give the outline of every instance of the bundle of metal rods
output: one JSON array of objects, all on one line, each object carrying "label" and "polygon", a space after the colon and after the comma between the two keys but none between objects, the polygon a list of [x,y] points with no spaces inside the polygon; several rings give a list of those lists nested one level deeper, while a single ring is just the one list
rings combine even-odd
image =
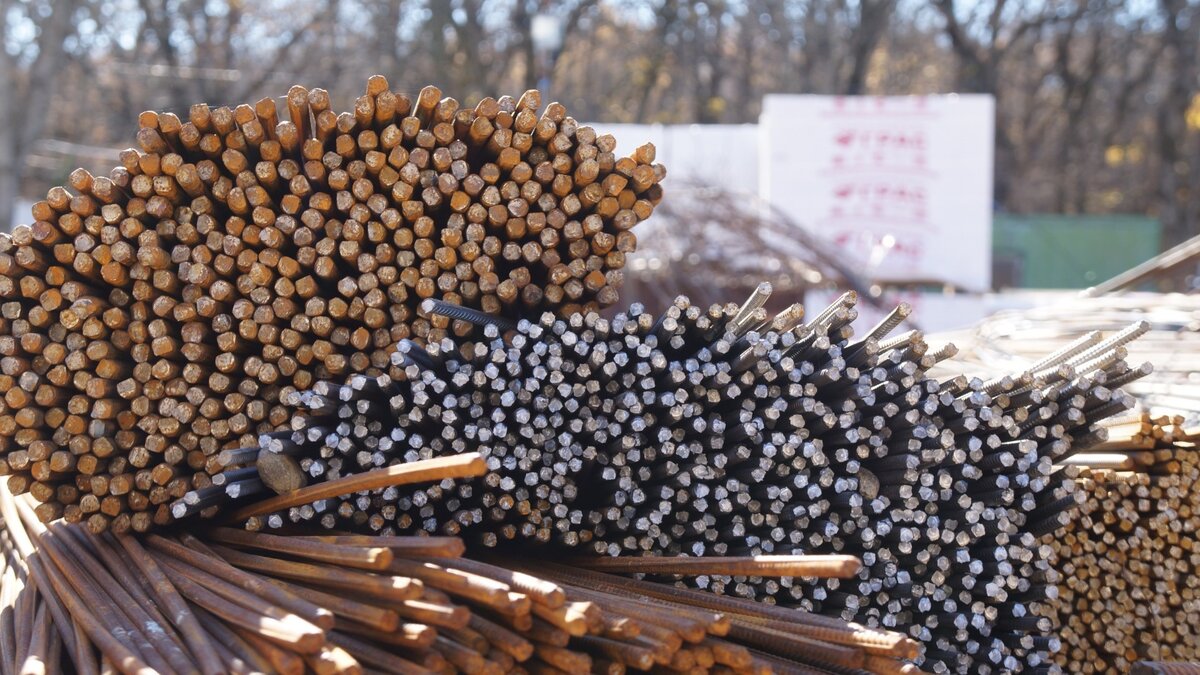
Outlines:
[{"label": "bundle of metal rods", "polygon": [[[55,673],[72,664],[76,673],[364,673],[622,673],[628,670],[738,673],[919,672],[904,660],[916,656],[917,644],[903,635],[787,610],[526,559],[464,557],[463,541],[458,538],[295,534],[281,537],[220,528],[196,535],[97,535],[77,524],[39,522],[27,496],[16,497],[0,487],[3,518],[0,638],[5,672]],[[854,565],[796,558],[789,567],[772,560],[758,574],[844,572]],[[753,569],[756,561],[707,560],[714,569],[737,564]]]},{"label": "bundle of metal rods", "polygon": [[1165,661],[1161,662],[1145,661],[1139,661],[1128,671],[1133,675],[1200,675],[1200,662],[1177,662]]},{"label": "bundle of metal rods", "polygon": [[[1146,471],[1160,464],[1160,457],[1154,450],[1186,449],[1190,447],[1196,436],[1200,434],[1200,429],[1185,427],[1186,418],[1179,415],[1163,415],[1153,416],[1146,412],[1131,412],[1104,421],[1107,439],[1084,452],[1078,453],[1062,461],[1063,465],[1076,466],[1093,469],[1108,469],[1120,471]],[[1149,364],[1142,365],[1149,372]]]},{"label": "bundle of metal rods", "polygon": [[[1136,324],[1104,340],[1088,338],[1048,356],[1026,372],[989,381],[927,378],[927,369],[955,352],[951,345],[932,351],[917,331],[887,337],[909,312],[904,305],[856,340],[852,338],[855,296],[848,294],[806,321],[799,305],[770,317],[762,310],[771,290],[765,285],[743,304],[697,308],[682,297],[657,320],[635,305],[609,321],[593,313],[512,322],[432,301],[424,309],[479,325],[477,340],[400,343],[387,376],[351,378],[345,385],[323,384],[291,400],[306,413],[293,419],[292,432],[262,436],[259,446],[225,454],[228,482],[255,481],[259,492],[282,491],[398,463],[476,450],[487,458],[489,473],[479,482],[445,482],[414,492],[384,489],[316,501],[280,496],[233,512],[252,531],[304,523],[383,534],[419,530],[446,535],[469,534],[487,546],[528,538],[608,555],[728,556],[804,553],[846,553],[861,557],[864,566],[853,579],[805,580],[711,573],[688,580],[702,588],[902,630],[925,643],[924,665],[936,671],[983,672],[1050,670],[1051,620],[1035,613],[1058,583],[1043,536],[1063,528],[1082,494],[1073,491],[1072,468],[1055,472],[1052,464],[1106,438],[1096,423],[1133,404],[1118,387],[1144,373],[1124,364],[1124,345],[1145,329]],[[225,498],[220,486],[198,491],[175,505],[179,515],[216,510]]]},{"label": "bundle of metal rods", "polygon": [[1055,621],[1062,648],[1055,660],[1070,673],[1129,672],[1135,661],[1200,661],[1200,454],[1196,447],[1200,431],[1179,426],[1179,418],[1140,416],[1109,427],[1109,440],[1099,449],[1105,452],[1081,457],[1091,463],[1076,482],[1085,497],[1079,514],[1064,530],[1048,540],[1054,551],[1054,566],[1061,574],[1057,600],[1045,608]]},{"label": "bundle of metal rods", "polygon": [[1133,321],[1146,321],[1150,328],[1130,349],[1131,360],[1153,362],[1155,372],[1127,388],[1146,409],[1157,415],[1182,415],[1194,421],[1200,418],[1200,388],[1193,376],[1200,368],[1200,295],[1131,292],[1090,297],[1064,294],[1061,301],[1024,310],[1006,310],[987,317],[970,330],[947,333],[944,337],[955,341],[962,349],[956,362],[958,372],[997,373],[1023,368],[1044,353],[1070,341],[1097,331],[1115,331]]},{"label": "bundle of metal rods", "polygon": [[85,521],[93,531],[142,529],[171,520],[166,504],[193,487],[207,486],[219,449],[248,444],[289,422],[279,397],[329,378],[382,373],[398,340],[436,341],[471,326],[418,313],[419,302],[432,297],[500,315],[591,310],[615,303],[626,255],[637,247],[633,227],[649,216],[660,199],[664,171],[649,143],[620,158],[613,138],[580,125],[556,102],[539,112],[539,92],[485,99],[469,109],[430,85],[413,98],[391,91],[385,78],[375,75],[351,111],[336,114],[324,89],[291,88],[282,109],[270,98],[232,108],[194,105],[184,119],[173,113],[142,113],[137,148],[121,152],[121,164],[107,178],[78,170],[31,209],[36,222],[0,236],[0,466],[14,491],[34,494],[41,517]]}]

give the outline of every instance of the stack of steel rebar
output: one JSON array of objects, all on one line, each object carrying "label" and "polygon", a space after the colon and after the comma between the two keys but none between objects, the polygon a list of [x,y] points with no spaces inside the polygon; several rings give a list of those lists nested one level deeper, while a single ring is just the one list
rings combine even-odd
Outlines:
[{"label": "stack of steel rebar", "polygon": [[[916,656],[917,644],[899,633],[871,629],[794,610],[785,610],[522,558],[464,556],[463,542],[456,538],[294,534],[279,536],[218,528],[198,535],[96,535],[79,525],[39,522],[27,496],[16,497],[0,487],[3,528],[0,589],[0,664],[6,672],[58,673],[72,666],[77,673],[367,673],[618,673],[656,669],[703,673],[917,672],[903,660]],[[782,561],[706,561],[714,569],[746,568],[762,574],[844,574],[858,567],[853,559],[824,560],[800,557]]]},{"label": "stack of steel rebar", "polygon": [[1077,339],[1099,341],[1101,333],[1136,319],[1148,323],[1147,334],[1129,346],[1130,356],[1151,361],[1136,367],[1144,376],[1126,388],[1138,401],[1137,412],[1114,417],[1103,424],[1106,440],[1057,463],[1082,473],[1077,481],[1082,507],[1064,529],[1043,539],[1053,550],[1053,566],[1059,579],[1055,598],[1040,608],[1063,644],[1054,659],[1068,672],[1095,673],[1128,672],[1138,659],[1161,661],[1200,659],[1200,641],[1195,628],[1200,622],[1200,584],[1197,580],[1200,521],[1200,455],[1197,451],[1200,393],[1194,381],[1197,328],[1200,310],[1197,297],[1174,294],[1129,293],[1080,298],[1043,308],[1005,312],[986,319],[970,332],[951,336],[964,342],[964,356],[954,367],[977,373],[1024,367],[1041,353]]},{"label": "stack of steel rebar", "polygon": [[1084,498],[1080,512],[1063,530],[1046,540],[1054,550],[1054,567],[1061,573],[1057,600],[1044,608],[1055,624],[1063,646],[1056,659],[1068,673],[1128,672],[1136,660],[1167,661],[1200,659],[1200,453],[1195,444],[1200,438],[1200,430],[1183,428],[1178,418],[1140,416],[1109,426],[1109,440],[1094,454],[1079,457],[1087,466],[1077,481]]},{"label": "stack of steel rebar", "polygon": [[986,376],[1020,369],[1039,358],[1041,354],[1086,335],[1117,330],[1133,321],[1145,321],[1149,328],[1145,335],[1130,347],[1130,361],[1151,361],[1155,372],[1128,387],[1144,409],[1154,415],[1184,416],[1191,424],[1200,421],[1200,390],[1194,376],[1200,367],[1200,295],[1145,293],[1127,293],[1089,297],[1067,296],[1054,303],[1023,310],[1005,310],[988,317],[969,330],[951,332],[939,337],[954,340],[962,349],[955,363],[955,373],[966,372]]},{"label": "stack of steel rebar", "polygon": [[1166,662],[1138,661],[1129,671],[1133,675],[1200,675],[1200,662]]},{"label": "stack of steel rebar", "polygon": [[[388,375],[320,386],[293,399],[300,411],[290,432],[261,436],[259,447],[227,453],[229,481],[259,480],[254,489],[268,493],[275,482],[284,495],[232,512],[251,529],[278,528],[298,523],[382,533],[412,531],[468,536],[488,546],[527,538],[608,555],[731,556],[786,553],[845,553],[861,557],[864,567],[850,580],[782,580],[751,575],[705,574],[690,581],[708,590],[803,608],[908,633],[925,643],[924,666],[934,670],[993,672],[1052,667],[1052,621],[1037,610],[1053,595],[1058,580],[1043,536],[1064,528],[1083,494],[1074,490],[1073,469],[1054,473],[1053,464],[1106,438],[1098,422],[1133,405],[1118,387],[1144,373],[1124,364],[1124,345],[1146,329],[1138,323],[1106,339],[1077,341],[1020,374],[988,381],[926,378],[928,368],[955,352],[951,345],[932,351],[917,331],[887,337],[908,312],[903,305],[857,340],[852,337],[855,296],[848,294],[806,321],[798,305],[770,317],[761,309],[771,289],[764,286],[743,304],[697,308],[683,298],[656,319],[635,306],[609,320],[594,314],[513,322],[430,300],[424,310],[477,324],[481,339],[400,344]],[[481,481],[447,482],[413,492],[385,489],[317,500],[296,499],[287,491],[387,465],[475,450],[487,457],[488,473]],[[179,515],[218,509],[223,488],[197,491],[176,505]]]},{"label": "stack of steel rebar", "polygon": [[436,341],[470,326],[419,313],[419,302],[433,297],[503,316],[596,309],[615,303],[626,255],[637,247],[632,228],[653,212],[665,172],[649,143],[620,158],[613,138],[579,124],[556,102],[539,112],[539,92],[485,99],[468,109],[430,85],[413,98],[391,91],[385,78],[374,76],[351,111],[336,114],[325,90],[292,87],[282,108],[271,98],[232,108],[194,105],[184,119],[173,113],[142,113],[137,148],[126,150],[109,177],[78,170],[33,207],[34,222],[0,238],[0,466],[15,491],[34,494],[42,517],[86,522],[92,531],[142,529],[171,520],[166,504],[194,487],[205,487],[220,449],[247,444],[290,421],[280,398],[324,379],[381,372],[398,340]]},{"label": "stack of steel rebar", "polygon": [[[1194,313],[1105,300],[1108,338],[1094,330],[1018,366],[993,348],[990,380],[932,374],[958,350],[897,329],[910,312],[904,305],[857,337],[854,292],[809,317],[799,304],[768,314],[769,285],[761,285],[745,303],[702,307],[681,296],[657,317],[637,305],[608,318],[598,311],[615,303],[634,226],[652,214],[665,173],[648,144],[619,159],[613,144],[532,91],[463,108],[432,86],[409,99],[375,76],[349,113],[335,114],[324,90],[293,87],[281,108],[274,102],[141,115],[138,141],[108,178],[77,171],[33,208],[34,224],[0,236],[0,463],[8,488],[1,491],[0,671],[54,672],[69,659],[78,670],[241,672],[623,672],[626,668],[750,672],[909,672],[908,658],[935,672],[1047,672],[1129,666],[1136,659],[1195,658],[1196,591],[1194,438],[1151,418],[1116,426],[1105,422],[1135,405],[1122,388],[1151,373],[1149,364],[1130,366],[1127,344],[1155,327],[1155,355],[1179,351],[1163,328],[1194,328]],[[1197,399],[1187,378],[1139,384],[1141,401],[1181,411]],[[221,516],[244,526],[191,535],[117,536],[195,516]],[[544,542],[539,559],[512,557],[513,543]],[[611,577],[597,570],[617,571],[671,584]],[[463,559],[460,535],[481,555]],[[1176,376],[1191,362],[1173,355]]]},{"label": "stack of steel rebar", "polygon": [[745,296],[763,281],[773,284],[778,310],[787,304],[782,298],[802,298],[807,291],[831,287],[859,292],[861,300],[883,307],[885,300],[871,295],[871,281],[824,240],[800,226],[777,208],[750,195],[716,186],[686,182],[672,179],[671,198],[663,201],[655,211],[653,219],[638,230],[639,251],[630,257],[622,293],[656,313],[667,308],[680,293],[703,305]]}]

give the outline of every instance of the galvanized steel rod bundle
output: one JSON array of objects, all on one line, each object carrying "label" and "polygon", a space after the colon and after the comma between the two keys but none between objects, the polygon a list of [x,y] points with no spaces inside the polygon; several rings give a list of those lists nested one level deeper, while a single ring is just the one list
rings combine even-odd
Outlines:
[{"label": "galvanized steel rod bundle", "polygon": [[[1061,530],[1079,504],[1072,469],[1054,465],[1105,440],[1106,430],[1097,423],[1132,406],[1131,397],[1106,383],[1135,380],[1143,371],[1124,363],[1125,345],[1145,329],[1141,324],[1051,355],[1034,370],[994,379],[930,378],[927,370],[954,353],[953,346],[933,350],[917,330],[891,336],[907,308],[854,338],[855,297],[851,292],[810,317],[797,305],[771,317],[762,309],[772,289],[763,285],[745,303],[701,308],[681,297],[663,315],[652,317],[636,305],[608,320],[594,313],[508,322],[429,300],[422,309],[474,321],[475,335],[429,343],[401,342],[386,376],[352,377],[344,384],[322,382],[288,399],[298,410],[291,431],[260,436],[256,457],[281,476],[283,491],[389,465],[470,451],[483,454],[489,472],[479,481],[447,481],[422,490],[384,489],[313,502],[247,518],[244,526],[260,531],[298,524],[385,534],[416,531],[465,536],[488,547],[526,539],[607,555],[704,556],[853,555],[862,567],[851,579],[772,578],[751,572],[707,573],[685,581],[708,590],[790,606],[907,633],[925,644],[922,663],[929,670],[959,672],[1054,671],[1052,620],[1038,613],[1059,583],[1044,536]],[[230,475],[255,469],[250,449],[231,455]],[[219,500],[176,504],[183,514],[220,512]]]},{"label": "galvanized steel rod bundle", "polygon": [[1129,385],[1127,390],[1138,398],[1142,408],[1154,415],[1182,415],[1195,424],[1200,413],[1200,390],[1191,376],[1200,369],[1200,296],[1193,294],[1128,293],[1086,297],[1070,297],[1054,303],[1029,309],[999,312],[981,321],[969,330],[952,332],[940,337],[954,340],[963,350],[955,365],[960,371],[986,376],[1023,369],[1042,355],[1078,338],[1100,332],[1115,332],[1134,321],[1145,321],[1148,331],[1129,347],[1131,362],[1149,361],[1154,364],[1154,372]]}]

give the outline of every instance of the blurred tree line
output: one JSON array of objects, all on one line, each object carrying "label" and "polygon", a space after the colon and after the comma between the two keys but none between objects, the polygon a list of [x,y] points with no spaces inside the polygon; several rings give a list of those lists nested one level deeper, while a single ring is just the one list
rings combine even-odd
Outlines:
[{"label": "blurred tree line", "polygon": [[[1162,219],[1168,245],[1200,232],[1200,0],[561,0],[19,0],[0,0],[0,205],[10,204],[17,193],[37,195],[79,164],[103,170],[114,163],[113,148],[132,144],[137,113],[147,108],[185,113],[190,103],[232,104],[283,93],[293,83],[325,87],[343,107],[358,95],[368,74],[383,72],[397,89],[413,91],[430,82],[469,104],[485,94],[515,93],[541,83],[579,119],[592,121],[733,123],[756,121],[763,94],[779,92],[846,94],[988,93],[997,96],[996,207],[1014,212],[1147,213]],[[559,49],[538,36],[549,24],[563,39]]]}]

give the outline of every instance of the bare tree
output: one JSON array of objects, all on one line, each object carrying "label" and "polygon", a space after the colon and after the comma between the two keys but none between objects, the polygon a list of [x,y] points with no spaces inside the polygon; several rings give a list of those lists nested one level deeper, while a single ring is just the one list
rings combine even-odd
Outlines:
[{"label": "bare tree", "polygon": [[[220,104],[282,94],[292,82],[325,87],[343,104],[357,95],[362,73],[383,72],[397,88],[411,92],[431,82],[469,104],[483,95],[517,94],[551,76],[550,96],[566,102],[581,120],[679,123],[754,122],[768,93],[899,94],[984,91],[997,97],[995,200],[1002,208],[1023,212],[1129,212],[1154,214],[1164,223],[1167,243],[1200,231],[1200,123],[1195,120],[1200,73],[1200,0],[1164,0],[1134,4],[1113,0],[916,0],[563,0],[322,0],[314,2],[211,0],[0,0],[0,92],[0,212],[15,199],[23,172],[29,186],[62,180],[70,152],[50,151],[48,138],[93,146],[98,162],[106,147],[129,145],[139,110],[184,110],[196,100]],[[539,13],[557,17],[565,39],[560,50],[543,55],[533,43],[533,26]],[[74,111],[87,110],[86,124]]]},{"label": "bare tree", "polygon": [[861,0],[856,3],[841,3],[849,6],[845,12],[853,17],[852,23],[855,27],[852,32],[848,57],[848,71],[840,92],[849,95],[858,95],[866,93],[866,77],[873,57],[888,28],[895,9],[896,0]]},{"label": "bare tree", "polygon": [[276,81],[285,82],[311,67],[301,52],[304,47],[315,47],[328,37],[324,30],[336,21],[337,0],[325,0],[290,9],[282,14],[269,13],[267,9],[234,1],[225,2],[218,13],[213,11],[214,4],[203,0],[138,0],[141,22],[134,51],[124,56],[161,66],[150,71],[157,88],[169,101],[166,106],[180,110],[197,101],[238,101],[261,95],[265,84]]},{"label": "bare tree", "polygon": [[1197,95],[1200,66],[1197,62],[1200,27],[1200,3],[1187,0],[1160,0],[1159,7],[1163,28],[1164,62],[1159,65],[1167,75],[1163,92],[1155,113],[1156,129],[1156,145],[1159,155],[1157,183],[1157,212],[1164,226],[1164,244],[1169,246],[1180,243],[1198,231],[1196,207],[1188,201],[1195,201],[1197,196],[1189,187],[1200,167],[1191,165],[1186,159],[1197,160],[1195,156],[1187,158],[1189,134],[1194,147],[1194,130],[1189,131],[1186,120],[1188,111]]},{"label": "bare tree", "polygon": [[[1001,84],[999,74],[1006,59],[1029,33],[1058,19],[1056,4],[1025,0],[1014,2],[1007,0],[993,0],[989,2],[961,3],[954,0],[933,0],[933,5],[942,17],[945,32],[956,60],[956,89],[960,91],[999,95]],[[1005,203],[1009,199],[1014,155],[1018,153],[1002,106],[997,108],[996,145],[997,167],[994,192],[998,202]]]},{"label": "bare tree", "polygon": [[[73,18],[81,4],[80,0],[16,2],[12,0],[0,0],[0,123],[0,230],[11,230],[11,209],[20,194],[20,181],[25,162],[34,142],[42,136],[51,102],[56,91],[56,74],[73,55],[69,50],[68,39],[74,33]],[[33,36],[29,40],[15,41],[16,53],[11,53],[4,47],[11,42],[7,37],[18,28],[22,34]]]}]

